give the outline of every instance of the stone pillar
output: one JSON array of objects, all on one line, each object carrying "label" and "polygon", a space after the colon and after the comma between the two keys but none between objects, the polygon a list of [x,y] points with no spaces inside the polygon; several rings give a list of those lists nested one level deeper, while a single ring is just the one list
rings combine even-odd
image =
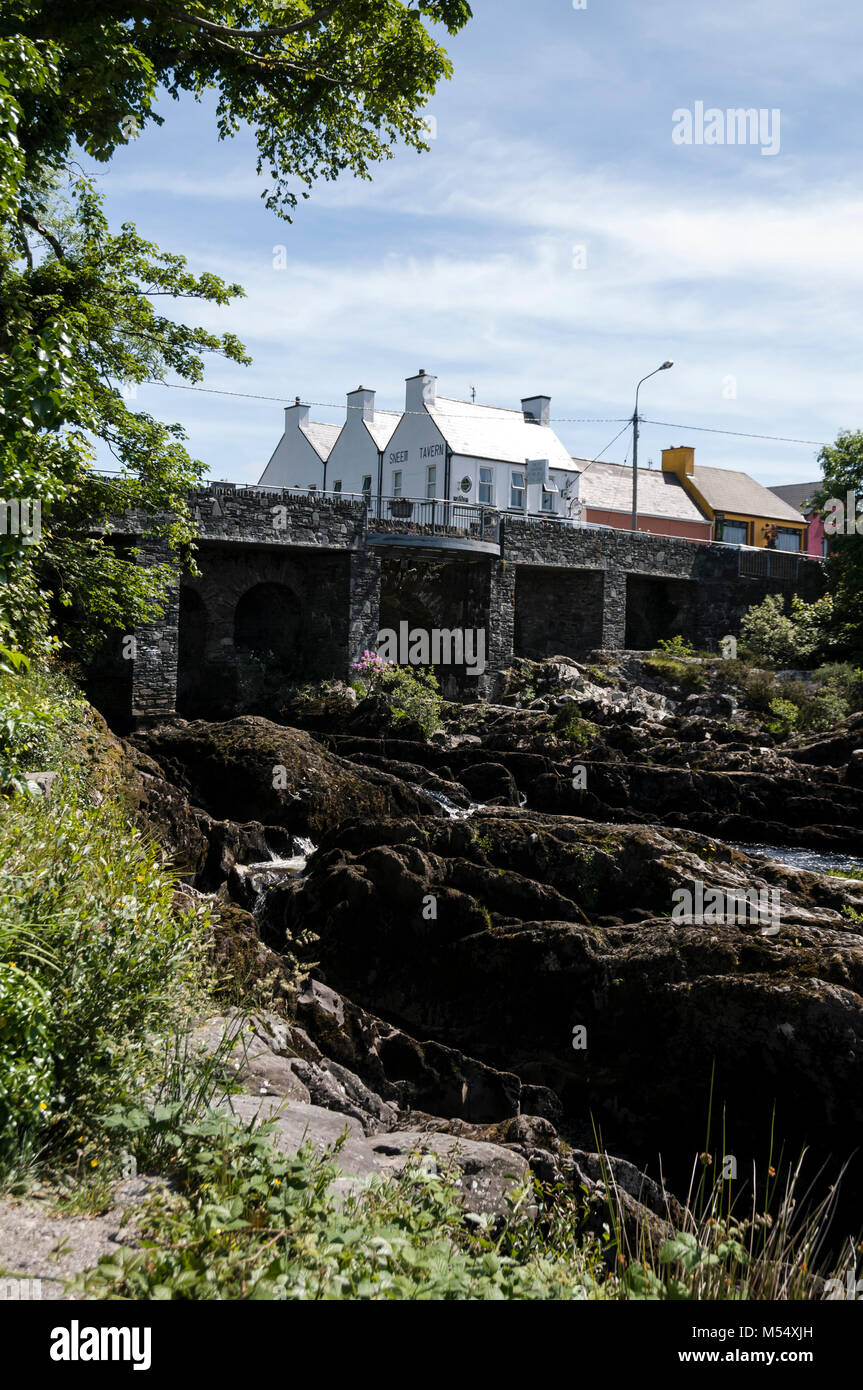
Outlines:
[{"label": "stone pillar", "polygon": [[361,658],[365,650],[376,651],[378,635],[380,629],[381,561],[376,555],[365,550],[350,552],[347,644],[345,677],[350,681],[356,674],[350,667]]},{"label": "stone pillar", "polygon": [[626,620],[626,599],[627,577],[625,571],[617,569],[606,569],[603,573],[602,608],[602,648],[609,650],[622,650],[625,646]]},{"label": "stone pillar", "polygon": [[[137,719],[153,719],[174,714],[176,710],[178,660],[179,589],[179,568],[165,598],[165,606],[162,616],[139,626],[135,631],[135,651],[132,681],[132,718]],[[157,538],[148,538],[139,542],[138,564],[149,567],[171,562],[171,554],[166,542]]]},{"label": "stone pillar", "polygon": [[500,676],[512,663],[514,656],[515,630],[515,602],[516,566],[502,560],[493,559],[490,566],[489,585],[489,603],[487,625],[487,669],[476,683],[478,699],[493,699],[500,686]]}]

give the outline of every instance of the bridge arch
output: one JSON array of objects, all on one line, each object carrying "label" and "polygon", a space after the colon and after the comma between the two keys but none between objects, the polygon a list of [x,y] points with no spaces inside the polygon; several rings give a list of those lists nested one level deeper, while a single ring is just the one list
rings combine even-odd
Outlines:
[{"label": "bridge arch", "polygon": [[239,597],[234,613],[233,636],[235,648],[283,668],[289,667],[295,655],[301,619],[301,604],[294,590],[284,583],[267,580],[254,585]]}]

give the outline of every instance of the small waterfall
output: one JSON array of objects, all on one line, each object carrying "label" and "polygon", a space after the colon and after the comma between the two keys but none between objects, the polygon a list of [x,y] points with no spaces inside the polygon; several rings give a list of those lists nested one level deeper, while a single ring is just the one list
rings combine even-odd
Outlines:
[{"label": "small waterfall", "polygon": [[260,922],[268,890],[286,877],[301,877],[306,871],[308,860],[315,852],[317,847],[310,839],[302,837],[294,837],[291,846],[294,852],[290,857],[279,857],[274,855],[267,861],[257,862],[244,867],[244,872],[254,893],[254,900],[251,910],[256,919]]},{"label": "small waterfall", "polygon": [[484,804],[471,802],[467,808],[458,806],[442,793],[425,788],[416,787],[415,789],[422,795],[428,797],[443,808],[449,818],[453,820],[464,820],[486,809]]}]

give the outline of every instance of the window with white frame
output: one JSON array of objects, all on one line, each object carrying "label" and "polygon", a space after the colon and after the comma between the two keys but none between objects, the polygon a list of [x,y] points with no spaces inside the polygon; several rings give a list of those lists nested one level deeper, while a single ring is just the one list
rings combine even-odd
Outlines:
[{"label": "window with white frame", "polygon": [[525,472],[513,472],[511,476],[511,489],[510,508],[523,510],[525,506]]},{"label": "window with white frame", "polygon": [[552,513],[555,511],[554,496],[556,495],[543,489],[541,508],[543,512]]},{"label": "window with white frame", "polygon": [[336,493],[341,493],[342,489],[342,480],[336,480],[333,485],[333,491]]},{"label": "window with white frame", "polygon": [[371,496],[372,484],[372,475],[364,475],[362,479],[362,483],[361,492],[367,497]]},{"label": "window with white frame", "polygon": [[427,466],[426,493],[427,499],[434,500],[436,496],[437,480],[437,469],[436,465]]},{"label": "window with white frame", "polygon": [[397,498],[402,496],[402,479],[403,475],[401,470],[394,470],[392,476],[392,497]]},{"label": "window with white frame", "polygon": [[490,505],[494,505],[494,470],[490,467],[481,467],[479,471],[479,476],[478,499],[481,504]]}]

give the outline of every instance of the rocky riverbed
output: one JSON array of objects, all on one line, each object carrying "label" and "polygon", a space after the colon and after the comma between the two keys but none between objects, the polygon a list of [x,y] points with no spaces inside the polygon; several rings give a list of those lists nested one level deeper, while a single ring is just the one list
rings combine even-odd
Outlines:
[{"label": "rocky riverbed", "polygon": [[[667,1216],[671,1203],[644,1171],[683,1195],[699,1153],[734,1155],[741,1176],[808,1148],[813,1172],[824,1163],[829,1175],[859,1147],[863,1117],[863,881],[810,871],[783,860],[807,851],[851,870],[863,861],[863,713],[854,714],[829,733],[781,741],[727,689],[718,669],[701,690],[686,690],[641,657],[597,653],[588,667],[565,659],[517,664],[496,705],[445,705],[443,728],[429,738],[347,687],[299,693],[273,712],[216,722],[174,720],[104,744],[100,753],[123,779],[140,817],[168,845],[182,876],[178,900],[205,894],[216,908],[213,950],[237,993],[253,992],[290,1033],[278,1056],[290,1058],[288,1090],[266,1092],[349,1118],[356,1135],[450,1135],[480,1147],[496,1143],[547,1180],[590,1185],[600,1177],[596,1149],[615,1154],[631,1203]],[[707,906],[709,894],[758,894],[781,909],[770,920],[722,916]]]}]

